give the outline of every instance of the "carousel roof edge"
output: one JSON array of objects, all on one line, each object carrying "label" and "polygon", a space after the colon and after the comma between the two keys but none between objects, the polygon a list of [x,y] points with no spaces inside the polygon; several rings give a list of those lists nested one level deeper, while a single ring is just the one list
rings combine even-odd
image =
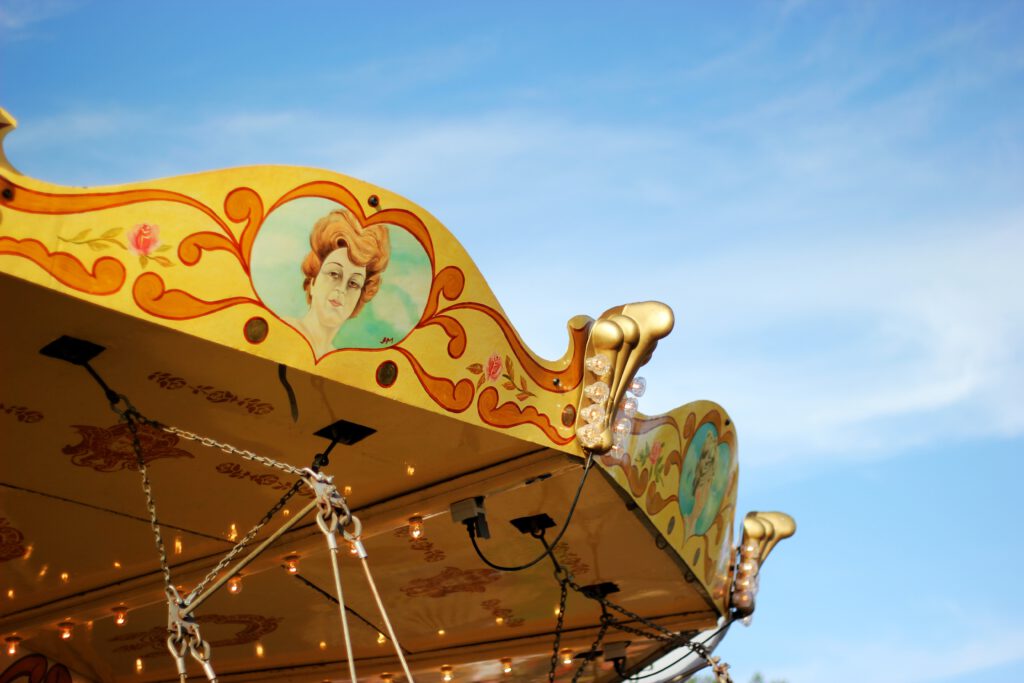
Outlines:
[{"label": "carousel roof edge", "polygon": [[[545,360],[529,349],[505,313],[478,268],[452,233],[421,207],[385,189],[334,172],[290,166],[248,166],[98,188],[66,188],[20,174],[0,151],[0,272],[115,311],[328,379],[577,456],[574,415],[583,372],[583,352],[592,319],[581,315],[568,320],[567,350],[559,359]],[[0,108],[0,140],[16,126],[15,118]]]}]

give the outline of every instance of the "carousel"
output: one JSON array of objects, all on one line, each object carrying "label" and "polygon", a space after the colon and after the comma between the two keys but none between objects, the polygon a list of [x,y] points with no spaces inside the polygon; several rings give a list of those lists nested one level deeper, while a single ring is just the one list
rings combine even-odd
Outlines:
[{"label": "carousel", "polygon": [[[714,650],[732,624],[753,614],[762,562],[796,526],[783,512],[750,512],[737,521],[737,429],[724,408],[698,399],[658,416],[639,410],[646,384],[639,372],[674,326],[673,311],[657,301],[623,304],[568,320],[566,353],[558,359],[541,359],[527,347],[458,240],[428,212],[389,191],[330,171],[261,165],[104,188],[62,187],[22,175],[0,153],[0,304],[8,316],[0,334],[0,642],[0,683],[211,681],[681,681],[706,666],[722,682],[731,677]],[[0,109],[0,138],[14,129],[15,119]]]}]

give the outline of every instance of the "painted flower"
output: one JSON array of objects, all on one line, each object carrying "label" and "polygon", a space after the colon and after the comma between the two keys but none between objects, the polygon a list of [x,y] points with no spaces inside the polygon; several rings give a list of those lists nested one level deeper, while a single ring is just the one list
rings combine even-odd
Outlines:
[{"label": "painted flower", "polygon": [[490,381],[494,381],[500,376],[502,368],[502,361],[500,357],[496,352],[488,358],[485,370],[487,379]]},{"label": "painted flower", "polygon": [[652,465],[656,463],[660,457],[662,449],[662,442],[659,441],[654,443],[652,447],[648,456],[649,461]]},{"label": "painted flower", "polygon": [[134,226],[128,233],[127,237],[128,249],[133,253],[142,256],[149,256],[160,246],[159,231],[159,226],[143,223]]}]

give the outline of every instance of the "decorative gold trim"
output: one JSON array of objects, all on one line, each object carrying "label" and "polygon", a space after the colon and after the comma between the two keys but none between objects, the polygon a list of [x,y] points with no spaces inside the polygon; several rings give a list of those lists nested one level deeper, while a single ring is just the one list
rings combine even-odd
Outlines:
[{"label": "decorative gold trim", "polygon": [[741,548],[750,543],[756,544],[757,550],[753,557],[762,564],[776,544],[780,541],[794,535],[796,530],[796,522],[790,515],[780,512],[764,512],[752,511],[747,514],[743,521],[743,539]]},{"label": "decorative gold trim", "polygon": [[[585,375],[576,424],[577,435],[583,427],[592,425],[601,432],[588,440],[581,439],[581,444],[596,454],[606,453],[612,448],[613,440],[611,426],[627,389],[640,368],[649,361],[658,342],[672,331],[674,324],[674,315],[670,307],[660,302],[648,301],[619,306],[606,311],[592,326],[584,358],[604,357],[610,373],[599,375],[587,369]],[[587,387],[605,381],[609,388],[607,400],[592,402],[587,396]],[[591,403],[603,405],[605,409],[605,419],[588,423],[582,409]]]}]

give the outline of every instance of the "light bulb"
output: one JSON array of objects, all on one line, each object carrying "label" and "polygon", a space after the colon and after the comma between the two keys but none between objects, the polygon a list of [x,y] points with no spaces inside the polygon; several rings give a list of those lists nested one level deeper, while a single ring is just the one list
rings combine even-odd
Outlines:
[{"label": "light bulb", "polygon": [[581,444],[586,448],[592,448],[598,446],[601,441],[602,430],[595,424],[587,424],[580,427],[577,431],[577,436]]},{"label": "light bulb", "polygon": [[228,589],[229,593],[233,594],[237,594],[243,591],[242,579],[240,575],[237,575],[228,580]]},{"label": "light bulb", "polygon": [[441,674],[444,681],[452,681],[454,677],[453,671],[453,667],[449,665],[444,665],[440,667]]},{"label": "light bulb", "polygon": [[389,673],[382,673],[380,677],[381,679],[381,683],[393,683],[393,675]]},{"label": "light bulb", "polygon": [[596,403],[604,403],[608,398],[610,390],[608,384],[602,381],[599,381],[587,386],[584,391],[587,398]]},{"label": "light bulb", "polygon": [[237,528],[235,523],[231,523],[229,531],[227,535],[228,541],[236,541],[238,537],[238,533]]},{"label": "light bulb", "polygon": [[409,518],[408,522],[409,526],[409,535],[414,539],[420,539],[423,535],[423,520],[421,516],[414,516]]},{"label": "light bulb", "polygon": [[7,647],[7,654],[11,656],[17,654],[19,644],[22,639],[17,636],[8,636],[5,640]]},{"label": "light bulb", "polygon": [[62,583],[68,583],[70,579],[70,576],[68,572],[62,572],[60,576],[60,579]]},{"label": "light bulb", "polygon": [[255,646],[255,652],[256,656],[260,658],[264,657],[264,648],[261,642],[257,642]]},{"label": "light bulb", "polygon": [[606,411],[603,405],[594,403],[583,408],[580,412],[580,414],[584,421],[591,424],[597,424],[603,422],[606,417]]},{"label": "light bulb", "polygon": [[560,651],[559,655],[563,664],[568,665],[572,663],[573,659],[573,653],[571,649],[566,648]]},{"label": "light bulb", "polygon": [[382,632],[378,632],[377,641],[378,644],[383,644],[386,642],[386,638],[384,634]]},{"label": "light bulb", "polygon": [[140,657],[135,660],[135,671],[140,674],[143,670],[144,666],[143,661]]},{"label": "light bulb", "polygon": [[296,554],[292,554],[284,557],[285,566],[288,573],[293,574],[297,574],[299,571],[299,563],[300,557]]},{"label": "light bulb", "polygon": [[613,430],[613,442],[616,444],[622,444],[631,435],[633,426],[632,422],[629,418],[623,417],[616,421]]},{"label": "light bulb", "polygon": [[642,377],[636,376],[629,385],[628,391],[634,396],[638,398],[644,395],[646,388],[646,380]]},{"label": "light bulb", "polygon": [[743,544],[740,553],[745,558],[755,558],[758,554],[759,547],[757,543],[753,541],[748,541]]},{"label": "light bulb", "polygon": [[439,636],[444,636],[446,633],[445,629],[441,628],[442,629],[438,629],[437,634]]},{"label": "light bulb", "polygon": [[64,621],[57,625],[59,629],[63,640],[67,640],[71,639],[74,625],[71,621]]},{"label": "light bulb", "polygon": [[413,476],[415,473],[415,467],[411,464],[406,466],[406,472],[407,476]]},{"label": "light bulb", "polygon": [[327,646],[327,645],[326,641],[320,641],[319,644],[319,649],[322,650],[326,650]]},{"label": "light bulb", "polygon": [[622,413],[628,418],[632,418],[636,415],[638,408],[638,402],[636,398],[632,397],[627,397],[622,401],[621,406]]},{"label": "light bulb", "polygon": [[349,550],[350,554],[357,557],[359,553],[359,549],[356,543],[349,541]]},{"label": "light bulb", "polygon": [[753,604],[753,594],[749,591],[742,590],[733,593],[732,600],[733,605],[738,608],[745,609],[751,607]]},{"label": "light bulb", "polygon": [[742,623],[745,627],[749,627],[751,625],[752,621],[752,615],[748,615],[742,619]]},{"label": "light bulb", "polygon": [[183,551],[183,542],[181,536],[176,536],[173,543],[174,547],[174,555],[181,555]]},{"label": "light bulb", "polygon": [[608,359],[602,355],[596,355],[586,359],[585,364],[586,369],[599,377],[603,377],[607,375],[611,365]]},{"label": "light bulb", "polygon": [[755,578],[750,576],[741,576],[736,579],[735,584],[737,590],[751,590],[754,586],[755,582]]},{"label": "light bulb", "polygon": [[495,621],[496,625],[500,625],[499,626],[504,624],[504,618],[501,616],[496,616]]},{"label": "light bulb", "polygon": [[502,658],[501,660],[502,670],[504,674],[511,674],[512,670],[512,662],[511,658]]},{"label": "light bulb", "polygon": [[115,617],[115,624],[120,627],[126,623],[127,613],[127,608],[123,606],[120,606],[113,608],[113,610]]},{"label": "light bulb", "polygon": [[758,563],[754,560],[747,559],[740,562],[738,566],[738,571],[741,575],[748,576],[756,574],[758,570]]}]

